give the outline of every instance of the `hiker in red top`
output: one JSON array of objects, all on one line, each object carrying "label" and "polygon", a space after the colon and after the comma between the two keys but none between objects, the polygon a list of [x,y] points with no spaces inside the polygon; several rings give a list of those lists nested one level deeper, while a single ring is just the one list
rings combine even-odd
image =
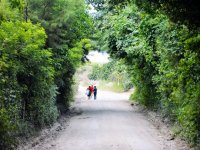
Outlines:
[{"label": "hiker in red top", "polygon": [[88,97],[91,97],[93,93],[93,87],[91,86],[89,86],[90,96]]},{"label": "hiker in red top", "polygon": [[94,91],[94,87],[95,86],[91,85],[92,93],[93,95]]},{"label": "hiker in red top", "polygon": [[92,84],[90,87],[89,85],[90,96],[91,98],[94,92],[94,88]]}]

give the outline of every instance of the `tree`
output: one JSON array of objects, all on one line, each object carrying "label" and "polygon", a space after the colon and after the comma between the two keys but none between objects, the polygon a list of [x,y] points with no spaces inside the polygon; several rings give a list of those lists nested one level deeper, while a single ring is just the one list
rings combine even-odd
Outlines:
[{"label": "tree", "polygon": [[29,136],[37,128],[52,124],[57,118],[61,110],[59,106],[60,106],[66,110],[70,102],[73,98],[73,92],[72,88],[73,80],[73,75],[76,69],[81,63],[82,56],[91,48],[90,41],[87,39],[91,34],[93,23],[91,19],[86,12],[85,4],[83,0],[79,0],[75,2],[71,0],[35,0],[37,1],[30,0],[26,1],[22,0],[1,0],[0,4],[0,87],[0,147],[7,149],[12,149],[17,136]]},{"label": "tree", "polygon": [[[83,39],[89,37],[92,32],[93,28],[93,24],[92,20],[85,10],[86,8],[84,1],[82,0],[75,1],[71,0],[55,0],[51,1],[47,0],[29,0],[28,4],[29,14],[30,19],[34,22],[40,22],[45,29],[48,37],[47,39],[46,46],[48,48],[52,48],[54,64],[54,66],[56,73],[55,78],[55,82],[58,88],[59,93],[57,97],[57,103],[63,104],[67,107],[72,99],[72,91],[71,86],[73,83],[72,78],[75,71],[76,64],[80,63],[82,57],[84,57],[84,50],[80,47],[77,48],[77,44]],[[78,51],[81,53],[76,53],[72,54],[72,52]],[[82,55],[80,59],[80,54]]]},{"label": "tree", "polygon": [[181,135],[190,145],[199,145],[200,125],[199,84],[199,74],[200,70],[199,66],[199,33],[197,16],[199,16],[199,10],[197,10],[198,5],[196,1],[181,1],[177,0],[167,1],[145,1],[147,0],[139,1],[140,0],[129,3],[106,3],[100,11],[106,10],[107,13],[99,13],[104,14],[98,20],[97,28],[99,28],[101,35],[108,50],[107,50],[113,58],[124,61],[128,68],[131,79],[136,89],[131,98],[138,101],[149,108],[159,111],[165,116],[168,116],[175,125],[178,124],[177,134]]}]

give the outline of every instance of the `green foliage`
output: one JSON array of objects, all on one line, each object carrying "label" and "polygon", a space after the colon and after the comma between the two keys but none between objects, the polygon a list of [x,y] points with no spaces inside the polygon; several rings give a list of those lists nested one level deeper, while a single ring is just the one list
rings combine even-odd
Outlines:
[{"label": "green foliage", "polygon": [[[12,122],[12,124],[7,124],[8,128],[13,126],[17,126],[18,121],[23,120],[29,121],[37,126],[43,126],[52,123],[57,118],[58,114],[56,106],[55,107],[56,88],[49,88],[54,86],[54,70],[51,57],[52,55],[51,51],[47,49],[43,49],[45,42],[46,35],[44,29],[38,25],[34,25],[30,22],[26,23],[17,21],[18,22],[2,22],[0,29],[0,33],[1,67],[1,95],[0,108],[2,109],[6,108],[8,116],[9,123]],[[6,132],[10,132],[9,130]]]},{"label": "green foliage", "polygon": [[199,11],[200,5],[200,4],[198,0],[187,1],[187,0],[165,0],[136,0],[136,4],[142,9],[149,12],[149,13],[154,14],[155,12],[155,10],[160,10],[164,12],[169,18],[175,22],[179,23],[179,22],[189,25],[187,26],[195,27],[193,26],[199,27],[200,23],[199,19],[200,15],[200,9]]},{"label": "green foliage", "polygon": [[68,107],[70,102],[73,98],[72,90],[72,86],[73,82],[72,78],[75,72],[76,67],[78,67],[80,63],[81,59],[83,59],[85,54],[87,54],[90,46],[90,41],[86,40],[92,32],[93,28],[93,23],[91,18],[85,11],[86,7],[83,0],[79,0],[75,1],[71,0],[28,0],[28,10],[29,14],[28,15],[33,22],[40,22],[45,29],[47,36],[46,47],[52,48],[53,57],[54,63],[53,63],[55,70],[55,83],[58,88],[57,102],[59,106],[64,104],[66,108]]},{"label": "green foliage", "polygon": [[9,137],[13,135],[10,135],[10,133],[12,133],[15,129],[15,125],[10,122],[9,116],[8,112],[9,113],[6,109],[2,108],[0,110],[0,135],[1,142],[0,143],[0,147],[7,147],[7,145],[13,144],[14,140],[11,138]]},{"label": "green foliage", "polygon": [[90,39],[82,39],[81,41],[76,44],[76,46],[69,50],[69,56],[72,62],[75,62],[72,64],[76,67],[77,67],[80,65],[80,61],[81,59],[84,63],[85,61],[84,56],[82,56],[88,54],[92,47],[92,43],[91,43]]},{"label": "green foliage", "polygon": [[21,13],[20,15],[19,9],[22,9],[23,7],[23,1],[18,1],[18,4],[16,3],[17,1],[15,0],[1,0],[0,3],[0,24],[2,20],[17,20],[21,19],[22,15]]},{"label": "green foliage", "polygon": [[0,147],[4,147],[4,149],[12,149],[16,136],[24,136],[28,137],[37,128],[52,124],[57,118],[62,108],[67,109],[73,98],[73,74],[81,62],[82,57],[91,49],[91,43],[89,39],[87,39],[93,28],[93,24],[92,20],[85,11],[86,7],[83,0],[74,1],[70,0],[33,0],[26,1],[22,0],[1,0],[0,3],[0,129]]},{"label": "green foliage", "polygon": [[89,74],[89,79],[92,80],[103,80],[107,82],[113,82],[117,84],[117,86],[122,86],[123,90],[125,91],[129,90],[132,86],[132,85],[129,79],[130,77],[128,73],[127,74],[127,69],[125,65],[122,64],[122,62],[117,62],[113,60],[113,61],[110,62],[106,64],[102,65],[98,65],[96,64],[93,66],[91,74]]},{"label": "green foliage", "polygon": [[[159,10],[160,6],[153,2],[148,2],[144,0],[143,3],[133,2],[124,7],[115,6],[115,7],[98,20],[98,26],[101,31],[101,36],[112,57],[124,61],[127,67],[133,83],[136,89],[134,94],[132,95],[132,99],[136,100],[143,104],[149,108],[161,111],[164,116],[168,116],[174,124],[178,124],[180,128],[178,133],[183,138],[191,145],[200,145],[200,107],[199,98],[200,94],[199,87],[200,83],[199,76],[200,68],[199,43],[200,45],[199,31],[196,27],[192,28],[193,22],[186,17],[178,18],[177,14],[173,16],[179,20],[186,20],[189,25],[187,26],[171,22],[173,14],[169,14],[167,15]],[[163,7],[170,8],[175,5],[166,6],[168,2],[161,1]],[[185,7],[186,2],[179,7]],[[173,7],[172,11],[177,8]],[[108,7],[106,4],[105,9]]]}]

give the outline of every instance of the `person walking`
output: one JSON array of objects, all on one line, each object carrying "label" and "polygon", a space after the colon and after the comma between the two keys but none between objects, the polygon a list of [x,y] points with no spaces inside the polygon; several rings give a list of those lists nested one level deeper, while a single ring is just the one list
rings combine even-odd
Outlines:
[{"label": "person walking", "polygon": [[90,94],[90,98],[92,98],[94,92],[94,88],[93,85],[91,85],[89,86]]},{"label": "person walking", "polygon": [[96,100],[97,93],[97,89],[95,85],[94,87],[94,91],[93,89],[94,95],[94,100]]},{"label": "person walking", "polygon": [[88,97],[88,101],[90,98],[90,93],[89,86],[86,90],[86,94]]}]

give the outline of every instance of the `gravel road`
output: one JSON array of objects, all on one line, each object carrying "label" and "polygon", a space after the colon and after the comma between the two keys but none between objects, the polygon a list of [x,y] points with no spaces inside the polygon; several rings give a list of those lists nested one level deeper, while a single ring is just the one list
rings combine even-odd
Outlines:
[{"label": "gravel road", "polygon": [[40,135],[33,138],[18,147],[18,150],[189,150],[185,144],[171,136],[167,127],[158,116],[158,121],[155,121],[157,114],[150,112],[144,113],[140,111],[136,105],[132,106],[128,100],[130,93],[116,93],[108,91],[98,91],[97,100],[92,99],[88,100],[85,94],[86,88],[82,86],[90,83],[98,86],[98,82],[94,83],[89,80],[87,76],[91,68],[87,67],[85,71],[78,73],[79,82],[80,84],[75,103],[72,107],[69,115],[64,115],[50,128],[45,129],[41,131]]},{"label": "gravel road", "polygon": [[78,114],[72,117],[68,123],[68,127],[60,133],[51,145],[54,145],[48,149],[57,150],[176,150],[175,146],[171,141],[167,141],[155,127],[148,121],[147,117],[133,109],[128,101],[129,93],[116,93],[105,91],[99,91],[97,100],[92,99],[88,100],[84,94],[86,88],[80,87],[79,92],[76,103],[74,107],[74,111]]}]

